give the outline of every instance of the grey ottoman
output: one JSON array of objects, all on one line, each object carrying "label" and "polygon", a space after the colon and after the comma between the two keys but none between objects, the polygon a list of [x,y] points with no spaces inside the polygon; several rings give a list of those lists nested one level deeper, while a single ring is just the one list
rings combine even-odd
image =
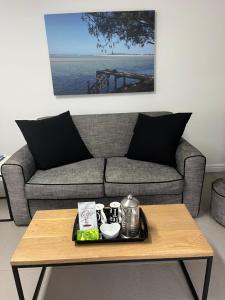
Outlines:
[{"label": "grey ottoman", "polygon": [[216,180],[215,180],[212,185],[212,190],[211,209],[211,213],[215,220],[224,226],[225,226],[225,178],[220,178]]}]

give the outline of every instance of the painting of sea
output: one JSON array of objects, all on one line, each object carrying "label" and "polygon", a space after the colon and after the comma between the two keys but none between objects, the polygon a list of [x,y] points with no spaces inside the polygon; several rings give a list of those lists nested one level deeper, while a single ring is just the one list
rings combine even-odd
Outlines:
[{"label": "painting of sea", "polygon": [[45,22],[54,94],[59,95],[99,94],[110,93],[154,92],[154,69],[155,47],[155,11],[151,10],[143,11],[124,11],[102,12],[51,14],[45,15]]}]

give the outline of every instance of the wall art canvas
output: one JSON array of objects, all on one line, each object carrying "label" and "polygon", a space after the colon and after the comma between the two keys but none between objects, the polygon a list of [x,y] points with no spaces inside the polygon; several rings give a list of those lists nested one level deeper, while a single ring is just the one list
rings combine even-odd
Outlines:
[{"label": "wall art canvas", "polygon": [[52,78],[54,93],[56,95],[96,94],[109,93],[118,93],[149,92],[154,91],[154,67],[155,45],[155,11],[151,10],[146,11],[123,11],[51,14],[45,15],[45,21]]}]

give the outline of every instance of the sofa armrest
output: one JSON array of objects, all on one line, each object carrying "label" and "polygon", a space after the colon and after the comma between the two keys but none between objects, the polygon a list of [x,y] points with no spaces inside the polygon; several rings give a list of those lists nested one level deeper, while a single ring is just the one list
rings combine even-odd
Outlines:
[{"label": "sofa armrest", "polygon": [[204,178],[205,172],[206,159],[204,155],[196,148],[185,140],[182,139],[177,149],[176,156],[177,171],[183,175],[184,179],[183,202],[186,205],[193,217],[195,217],[199,214],[201,196]]},{"label": "sofa armrest", "polygon": [[27,145],[26,145],[20,149],[9,158],[1,167],[1,171],[9,199],[11,207],[14,220],[17,225],[26,225],[30,222],[30,217],[27,202],[25,195],[25,184],[31,177],[34,173],[36,169],[34,160],[32,155]]}]

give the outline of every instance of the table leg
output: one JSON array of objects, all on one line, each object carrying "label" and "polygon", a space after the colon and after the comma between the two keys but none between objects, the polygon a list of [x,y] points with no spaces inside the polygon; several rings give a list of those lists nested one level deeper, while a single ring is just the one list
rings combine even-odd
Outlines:
[{"label": "table leg", "polygon": [[[14,266],[12,266],[12,269],[16,286],[18,294],[19,300],[25,300],[23,291],[19,274],[18,267]],[[40,274],[39,277],[35,290],[33,295],[32,300],[36,300],[38,297],[38,296],[41,286],[44,276],[46,269],[46,268],[47,267],[43,266]]]},{"label": "table leg", "polygon": [[19,298],[19,300],[23,300],[25,299],[24,296],[22,287],[20,277],[19,275],[18,268],[14,266],[12,268],[13,273],[16,286]]},{"label": "table leg", "polygon": [[184,260],[179,260],[180,265],[184,274],[189,287],[192,294],[194,300],[199,300],[199,298],[192,282],[189,274],[183,261]]},{"label": "table leg", "polygon": [[[207,300],[209,286],[210,280],[211,272],[213,257],[208,257],[207,260],[205,275],[203,290],[202,295],[202,300]],[[195,300],[198,300],[199,298],[192,282],[189,274],[186,268],[183,260],[179,260],[182,270],[184,274],[189,287],[191,291],[192,295]]]},{"label": "table leg", "polygon": [[205,276],[204,284],[203,289],[202,300],[206,300],[208,295],[209,283],[210,283],[211,271],[212,267],[213,257],[209,257],[208,259],[207,257],[207,262]]},{"label": "table leg", "polygon": [[38,281],[35,291],[33,295],[33,296],[32,300],[36,300],[38,297],[38,296],[41,286],[44,276],[45,275],[46,267],[42,267],[42,268]]}]

